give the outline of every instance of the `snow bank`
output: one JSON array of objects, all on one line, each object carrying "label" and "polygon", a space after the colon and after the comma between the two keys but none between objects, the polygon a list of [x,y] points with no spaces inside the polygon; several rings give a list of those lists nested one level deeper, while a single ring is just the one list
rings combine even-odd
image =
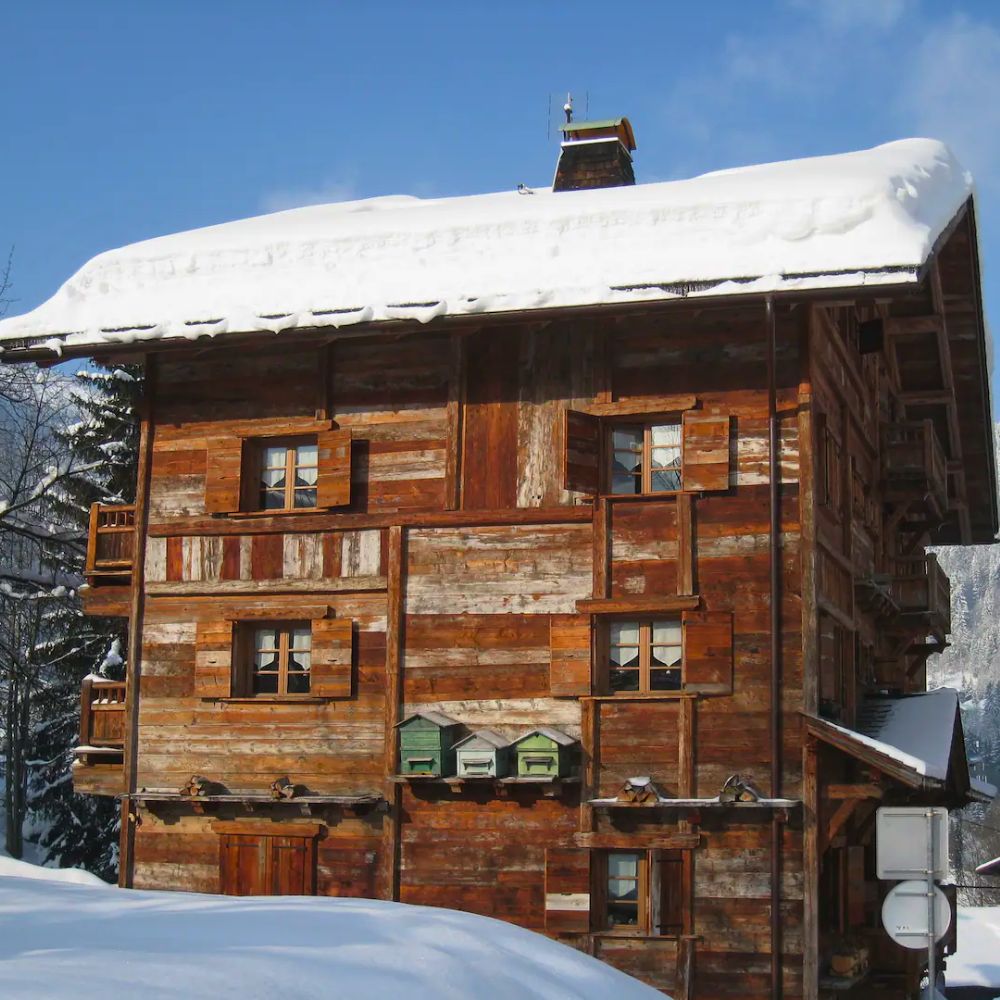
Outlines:
[{"label": "snow bank", "polygon": [[57,869],[45,867],[12,858],[4,852],[0,850],[0,878],[20,878],[83,885],[94,885],[107,888],[108,884],[96,876],[82,869]]},{"label": "snow bank", "polygon": [[89,262],[48,301],[30,313],[0,322],[0,340],[83,346],[166,337],[198,337],[257,330],[283,331],[400,318],[426,322],[440,316],[760,291],[913,282],[939,236],[972,191],[972,181],[945,145],[929,139],[906,139],[859,152],[721,171],[686,180],[591,191],[508,193],[430,200],[399,196],[302,208],[154,239],[102,254]]},{"label": "snow bank", "polygon": [[607,1000],[662,1000],[662,994],[590,957],[544,937],[502,922],[449,910],[367,900],[305,897],[226,897],[166,892],[147,892],[64,884],[45,871],[44,879],[0,877],[0,996],[53,1000],[70,1000],[84,993],[113,1000],[142,996],[146,1000],[236,1000],[359,1000],[370,997],[404,997],[408,1000]]},{"label": "snow bank", "polygon": [[958,907],[958,945],[956,953],[947,959],[946,983],[948,988],[963,986],[977,986],[996,987],[1000,993],[1000,906],[987,907]]}]

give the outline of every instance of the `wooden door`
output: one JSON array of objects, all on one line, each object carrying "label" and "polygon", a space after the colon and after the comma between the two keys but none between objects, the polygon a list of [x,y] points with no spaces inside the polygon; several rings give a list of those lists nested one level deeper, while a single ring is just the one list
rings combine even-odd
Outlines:
[{"label": "wooden door", "polygon": [[220,840],[220,892],[229,895],[315,895],[315,840],[311,837],[278,836],[258,834],[222,834]]}]

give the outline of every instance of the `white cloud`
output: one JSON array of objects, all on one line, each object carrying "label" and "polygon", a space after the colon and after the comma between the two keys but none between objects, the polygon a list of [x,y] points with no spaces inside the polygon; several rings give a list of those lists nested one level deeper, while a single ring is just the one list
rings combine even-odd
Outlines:
[{"label": "white cloud", "polygon": [[351,200],[357,197],[357,188],[353,179],[331,179],[315,187],[298,189],[279,189],[265,194],[260,201],[261,209],[266,212],[273,212],[311,205]]},{"label": "white cloud", "polygon": [[930,26],[904,72],[897,108],[909,126],[924,135],[948,141],[959,158],[974,174],[981,186],[1000,187],[1000,33],[992,26],[957,14],[946,22]]}]

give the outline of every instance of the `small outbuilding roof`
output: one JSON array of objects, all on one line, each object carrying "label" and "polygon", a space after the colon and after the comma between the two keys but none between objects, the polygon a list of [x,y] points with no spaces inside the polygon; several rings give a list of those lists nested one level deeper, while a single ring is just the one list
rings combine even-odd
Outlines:
[{"label": "small outbuilding roof", "polygon": [[538,727],[524,734],[513,741],[510,745],[516,746],[532,736],[540,734],[545,736],[562,746],[570,746],[576,744],[578,740],[556,729],[542,726],[544,727]]},{"label": "small outbuilding roof", "polygon": [[543,189],[438,199],[398,196],[305,207],[156,238],[100,254],[86,264],[46,302],[30,312],[0,321],[0,348],[86,352],[97,348],[169,338],[194,339],[263,331],[278,333],[400,319],[425,322],[438,318],[762,292],[914,284],[937,242],[972,193],[972,179],[944,144],[930,139],[905,139],[863,151],[723,170],[684,180],[591,190],[553,192]]},{"label": "small outbuilding roof", "polygon": [[458,721],[442,713],[432,710],[414,712],[396,724],[396,728],[416,719],[420,718],[433,723],[441,728],[461,725]]},{"label": "small outbuilding roof", "polygon": [[470,744],[478,741],[496,749],[500,749],[508,746],[510,741],[495,731],[488,729],[482,729],[471,734],[458,742],[454,745],[454,749],[466,747]]},{"label": "small outbuilding roof", "polygon": [[947,786],[965,800],[991,798],[992,786],[972,780],[969,773],[957,691],[947,687],[924,693],[868,698],[859,707],[857,728],[853,729],[810,715],[806,716],[807,727],[815,735],[866,764],[912,787],[943,789]]}]

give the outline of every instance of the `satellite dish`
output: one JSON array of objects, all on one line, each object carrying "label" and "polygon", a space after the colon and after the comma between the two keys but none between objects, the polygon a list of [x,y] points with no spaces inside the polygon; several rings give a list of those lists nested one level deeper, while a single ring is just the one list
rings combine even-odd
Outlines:
[{"label": "satellite dish", "polygon": [[[882,907],[882,922],[889,936],[897,943],[910,950],[922,950],[928,947],[928,884],[926,880],[910,880],[899,883],[887,894]],[[945,894],[934,885],[934,923],[935,941],[940,941],[948,931],[951,921],[951,909]]]}]

